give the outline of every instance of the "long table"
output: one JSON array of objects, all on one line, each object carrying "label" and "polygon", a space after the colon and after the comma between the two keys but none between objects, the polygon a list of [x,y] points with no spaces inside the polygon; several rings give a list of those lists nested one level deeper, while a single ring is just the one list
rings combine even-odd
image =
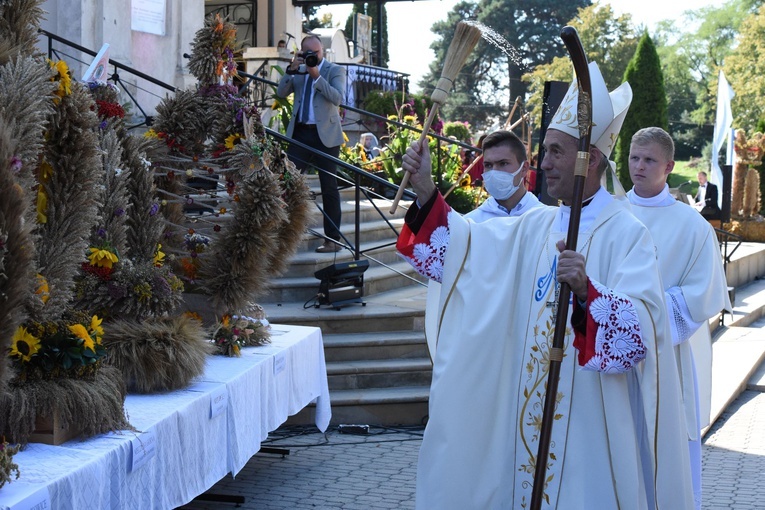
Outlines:
[{"label": "long table", "polygon": [[272,325],[272,343],[266,346],[243,348],[239,358],[209,356],[203,376],[186,389],[162,394],[128,395],[125,404],[128,421],[138,430],[105,434],[82,441],[74,440],[58,446],[31,443],[14,457],[22,477],[0,489],[0,510],[43,509],[85,509],[94,508],[167,509],[183,505],[207,490],[229,473],[236,475],[259,449],[267,434],[311,402],[316,402],[315,425],[323,432],[328,426],[331,414],[321,330],[312,327]]}]

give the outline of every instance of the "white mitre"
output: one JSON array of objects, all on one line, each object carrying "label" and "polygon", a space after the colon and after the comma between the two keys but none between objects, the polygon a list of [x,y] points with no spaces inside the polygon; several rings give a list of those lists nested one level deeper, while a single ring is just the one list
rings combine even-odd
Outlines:
[{"label": "white mitre", "polygon": [[[591,131],[591,144],[597,147],[606,157],[610,156],[632,99],[632,90],[628,82],[623,83],[609,94],[600,70],[595,62],[590,62],[589,67],[593,101],[592,115],[593,119]],[[572,83],[547,129],[555,129],[579,139],[579,130],[577,114],[578,88],[576,78]]]}]

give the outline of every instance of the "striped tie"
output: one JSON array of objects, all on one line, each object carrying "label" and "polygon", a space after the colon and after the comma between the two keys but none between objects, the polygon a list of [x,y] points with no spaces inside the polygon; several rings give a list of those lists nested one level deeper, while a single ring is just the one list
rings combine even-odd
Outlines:
[{"label": "striped tie", "polygon": [[306,79],[301,107],[300,122],[304,124],[308,123],[309,117],[309,111],[312,86],[314,82],[313,78],[309,75],[306,75]]}]

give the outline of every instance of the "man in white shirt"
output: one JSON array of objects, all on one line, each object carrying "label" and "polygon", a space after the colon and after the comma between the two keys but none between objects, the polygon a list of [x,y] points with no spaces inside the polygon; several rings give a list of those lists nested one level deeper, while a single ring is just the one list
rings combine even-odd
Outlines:
[{"label": "man in white shirt", "polygon": [[629,159],[629,170],[634,187],[628,194],[633,213],[650,231],[655,245],[665,294],[667,310],[680,380],[688,435],[695,505],[701,509],[701,454],[700,429],[709,423],[711,391],[711,339],[707,320],[725,308],[730,309],[726,280],[716,236],[710,224],[684,203],[677,201],[671,196],[666,180],[674,166],[674,144],[669,134],[661,128],[651,127],[639,130],[632,138]]}]

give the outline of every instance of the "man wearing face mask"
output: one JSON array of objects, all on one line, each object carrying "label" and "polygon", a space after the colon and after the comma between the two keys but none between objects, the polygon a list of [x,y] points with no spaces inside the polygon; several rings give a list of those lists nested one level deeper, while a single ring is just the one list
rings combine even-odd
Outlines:
[{"label": "man wearing face mask", "polygon": [[480,207],[464,216],[478,223],[494,218],[518,216],[532,209],[543,205],[533,194],[526,191],[525,180],[529,170],[529,164],[526,158],[526,151],[522,141],[513,133],[509,131],[501,130],[490,134],[483,140],[483,184],[490,196]]}]

